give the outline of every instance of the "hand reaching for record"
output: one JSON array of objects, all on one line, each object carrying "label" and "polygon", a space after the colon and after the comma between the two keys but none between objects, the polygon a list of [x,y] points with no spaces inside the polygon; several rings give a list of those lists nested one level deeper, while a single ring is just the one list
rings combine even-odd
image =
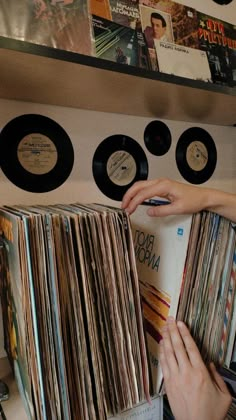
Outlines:
[{"label": "hand reaching for record", "polygon": [[122,204],[122,208],[126,210],[129,214],[132,214],[138,206],[144,201],[152,198],[156,196],[166,199],[171,203],[167,205],[162,205],[154,207],[150,207],[147,212],[149,216],[164,216],[182,214],[190,214],[195,213],[204,209],[217,213],[233,221],[236,221],[236,195],[213,189],[194,186],[174,181],[170,179],[163,179],[159,179],[136,182],[126,193],[123,198]]},{"label": "hand reaching for record", "polygon": [[202,359],[198,349],[187,328],[184,323],[179,321],[176,323],[174,319],[170,317],[167,322],[162,331],[163,339],[160,346],[160,361],[164,379],[165,387],[171,409],[176,420],[223,420],[225,417],[231,402],[231,396],[223,380],[216,370],[212,363],[208,371]]}]

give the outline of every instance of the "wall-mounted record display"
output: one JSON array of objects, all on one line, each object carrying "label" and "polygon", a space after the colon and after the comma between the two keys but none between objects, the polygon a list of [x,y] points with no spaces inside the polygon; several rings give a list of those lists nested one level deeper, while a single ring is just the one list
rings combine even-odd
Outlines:
[{"label": "wall-mounted record display", "polygon": [[124,135],[113,135],[101,141],[94,154],[92,168],[94,179],[99,189],[108,197],[114,200],[121,201],[128,188],[135,182],[141,180],[146,180],[148,176],[148,164],[146,156],[141,146],[133,139]]},{"label": "wall-mounted record display", "polygon": [[146,147],[150,153],[157,156],[161,156],[167,153],[171,145],[171,140],[172,142],[170,130],[167,125],[160,121],[156,120],[151,122],[146,126],[144,133],[144,140]]},{"label": "wall-mounted record display", "polygon": [[64,129],[56,122],[48,117],[37,114],[24,114],[13,119],[5,125],[0,134],[0,162],[1,168],[8,179],[18,187],[30,192],[38,193],[47,192],[55,189],[65,182],[72,170],[74,161],[74,153],[72,144],[69,137]]},{"label": "wall-mounted record display", "polygon": [[207,181],[212,175],[215,169],[217,161],[217,150],[213,139],[207,131],[198,127],[192,127],[183,132],[178,141],[176,149],[176,161],[178,169],[184,179],[193,184],[201,184]]}]

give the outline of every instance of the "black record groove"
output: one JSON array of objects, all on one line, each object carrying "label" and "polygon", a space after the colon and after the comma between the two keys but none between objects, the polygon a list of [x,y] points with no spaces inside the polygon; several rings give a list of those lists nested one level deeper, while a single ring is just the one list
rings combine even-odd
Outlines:
[{"label": "black record groove", "polygon": [[30,192],[39,193],[51,191],[63,184],[70,174],[73,167],[74,159],[74,153],[72,144],[69,137],[66,132],[60,125],[50,118],[37,114],[24,114],[13,119],[3,128],[0,134],[0,147],[1,151],[0,158],[0,162],[1,168],[8,179],[18,187]]},{"label": "black record groove", "polygon": [[156,120],[151,122],[146,126],[144,133],[144,141],[146,146],[150,153],[157,156],[161,156],[167,153],[171,145],[171,140],[172,142],[170,130],[167,125],[160,121]]},{"label": "black record groove", "polygon": [[183,132],[178,141],[176,149],[176,161],[178,169],[184,179],[193,184],[200,184],[206,182],[212,175],[215,169],[217,161],[217,150],[213,139],[207,131],[198,127],[193,127]]},{"label": "black record groove", "polygon": [[148,164],[146,156],[141,146],[133,139],[124,135],[112,135],[102,141],[95,151],[93,159],[92,167],[94,179],[99,189],[108,197],[114,200],[121,201],[128,188],[135,182],[139,180],[146,180],[148,176]]}]

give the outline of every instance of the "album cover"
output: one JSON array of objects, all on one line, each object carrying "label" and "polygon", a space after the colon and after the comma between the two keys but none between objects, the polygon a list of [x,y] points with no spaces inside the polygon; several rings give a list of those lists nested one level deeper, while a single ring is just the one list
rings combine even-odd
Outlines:
[{"label": "album cover", "polygon": [[94,48],[96,57],[122,64],[138,67],[144,67],[148,66],[148,59],[146,55],[146,46],[142,35],[137,31],[129,27],[123,26],[103,18],[93,15],[92,20],[94,36]]},{"label": "album cover", "polygon": [[[23,268],[26,262],[24,259],[20,260],[19,249],[19,243],[25,243],[25,238],[22,234],[22,223],[20,218],[16,215],[0,210],[1,251],[1,264],[0,268],[1,286],[1,300],[3,313],[4,331],[4,346],[19,386],[19,390],[26,410],[30,418],[34,418],[34,411],[32,395],[32,390],[36,385],[29,372],[29,342],[27,334],[26,320],[29,314],[25,305],[26,297],[24,287],[25,277]],[[28,300],[28,308],[30,302]]]},{"label": "album cover", "polygon": [[112,17],[112,20],[117,23],[124,26],[130,27],[133,29],[140,29],[140,21],[139,4],[139,0],[110,0],[110,5]]},{"label": "album cover", "polygon": [[210,70],[207,56],[206,52],[194,48],[190,48],[182,45],[178,45],[173,43],[156,40],[154,41],[158,62],[158,68],[160,72],[187,78],[195,80],[199,80],[207,82],[211,82],[211,74]]},{"label": "album cover", "polygon": [[112,20],[112,16],[111,12],[110,1],[108,0],[90,0],[89,3],[89,11],[91,15],[94,15],[105,18],[105,19]]},{"label": "album cover", "polygon": [[162,382],[162,375],[159,363],[159,344],[162,337],[161,333],[161,329],[169,315],[176,316],[182,279],[184,270],[191,224],[192,216],[185,216],[158,218],[151,218],[146,214],[147,206],[139,206],[131,217],[131,223],[133,234],[134,248],[143,306],[144,321],[147,334],[147,343],[151,368],[154,391],[159,394]]},{"label": "album cover", "polygon": [[[172,315],[176,318],[185,322],[193,337],[205,362],[213,361],[217,365],[231,366],[234,359],[232,344],[227,340],[233,330],[235,336],[235,321],[234,317],[235,307],[235,272],[236,234],[230,220],[211,212],[202,212],[187,216],[172,216],[153,219],[146,214],[147,207],[140,205],[131,218],[134,246],[142,300],[148,349],[154,387],[155,392],[162,392],[162,375],[159,363],[159,343],[161,339],[161,329],[168,315]],[[230,345],[230,358],[226,353]]]},{"label": "album cover", "polygon": [[200,48],[207,53],[210,68],[213,82],[219,84],[232,86],[236,84],[236,29],[233,25],[202,13],[198,12],[199,27],[198,32]]},{"label": "album cover", "polygon": [[154,48],[154,39],[167,42],[173,42],[177,44],[192,48],[199,48],[198,33],[198,24],[197,11],[193,8],[176,3],[170,0],[139,0],[140,4],[140,8],[141,26],[146,38],[147,42],[149,48]]},{"label": "album cover", "polygon": [[149,55],[152,67],[152,70],[157,71],[157,70],[161,71],[159,67],[159,59],[157,54],[156,45],[156,41],[172,43],[190,48],[199,48],[198,33],[198,26],[197,13],[195,9],[176,3],[170,0],[159,1],[149,0],[140,0],[140,13],[141,25],[149,50]]},{"label": "album cover", "polygon": [[92,55],[92,43],[91,36],[92,30],[89,18],[88,4],[86,0],[65,0],[59,1],[39,0],[33,0],[30,2],[27,0],[2,0],[0,12],[0,36],[26,41],[55,48],[74,52],[86,55]]}]

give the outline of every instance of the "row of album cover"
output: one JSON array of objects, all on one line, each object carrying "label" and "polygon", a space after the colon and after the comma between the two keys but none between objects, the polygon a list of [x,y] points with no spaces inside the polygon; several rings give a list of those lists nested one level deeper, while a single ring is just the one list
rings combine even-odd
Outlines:
[{"label": "row of album cover", "polygon": [[0,15],[0,36],[8,37],[65,50],[96,57],[118,63],[179,76],[191,79],[232,86],[236,86],[236,29],[233,25],[189,7],[170,0],[34,0],[30,2],[26,0],[2,0]]},{"label": "row of album cover", "polygon": [[[29,419],[71,419],[96,420],[109,418],[131,410],[127,418],[147,420],[135,408],[139,403],[148,402],[147,418],[159,419],[160,407],[154,397],[165,393],[162,374],[159,364],[159,343],[162,338],[161,330],[169,314],[186,322],[206,363],[213,360],[235,395],[236,347],[235,338],[236,320],[236,233],[230,221],[212,212],[203,212],[190,216],[171,216],[159,219],[150,218],[146,214],[147,206],[140,206],[130,218],[123,210],[96,204],[78,204],[44,206],[5,206],[0,208],[0,229],[1,233],[0,268],[1,299],[3,314],[5,347],[17,380]],[[235,414],[236,406],[235,399],[230,411]]]}]

